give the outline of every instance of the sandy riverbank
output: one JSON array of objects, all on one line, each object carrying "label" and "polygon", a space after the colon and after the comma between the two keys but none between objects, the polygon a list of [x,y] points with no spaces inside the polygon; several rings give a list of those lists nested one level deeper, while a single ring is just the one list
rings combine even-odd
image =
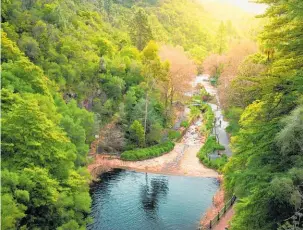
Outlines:
[{"label": "sandy riverbank", "polygon": [[124,161],[116,157],[108,155],[95,155],[95,159],[93,163],[88,166],[88,170],[90,171],[92,175],[97,174],[103,170],[106,171],[111,168],[122,168],[131,170],[155,173],[174,175],[190,176],[205,177],[218,177],[218,173],[214,170],[207,168],[203,165],[200,162],[196,155],[204,143],[204,138],[200,135],[199,128],[202,120],[198,120],[198,121],[191,125],[186,133],[180,143],[176,143],[175,148],[170,152],[159,157],[141,161]]},{"label": "sandy riverbank", "polygon": [[[114,158],[109,155],[96,155],[94,163],[93,163],[88,166],[88,170],[93,174],[96,172],[102,172],[102,168],[106,171],[112,168],[122,168],[137,171],[155,173],[173,175],[191,176],[204,177],[212,177],[217,178],[219,173],[202,165],[196,155],[198,151],[202,145],[192,146],[186,147],[183,153],[181,152],[185,145],[182,143],[177,143],[173,151],[162,156],[155,158],[147,160],[141,161],[123,161],[118,158]],[[178,157],[180,159],[178,162]]]}]

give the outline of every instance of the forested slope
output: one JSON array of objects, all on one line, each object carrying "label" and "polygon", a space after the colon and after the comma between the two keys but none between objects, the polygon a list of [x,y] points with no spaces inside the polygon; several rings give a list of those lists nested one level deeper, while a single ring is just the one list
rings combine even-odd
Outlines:
[{"label": "forested slope", "polygon": [[227,192],[236,194],[238,201],[235,208],[236,212],[232,222],[231,229],[240,230],[245,229],[249,230],[258,229],[262,230],[277,229],[302,229],[303,186],[303,154],[302,150],[303,136],[302,90],[303,82],[302,52],[303,48],[302,32],[303,2],[299,0],[293,1],[283,1],[261,0],[257,2],[270,4],[265,14],[260,17],[264,17],[268,22],[260,36],[259,52],[252,50],[245,55],[236,50],[221,58],[221,65],[219,83],[220,97],[230,122],[228,129],[232,135],[232,143],[233,155],[225,168],[225,185]]},{"label": "forested slope", "polygon": [[[161,55],[178,57],[191,67],[189,71],[185,71],[181,79],[194,75],[193,64],[189,58],[194,59],[198,67],[210,52],[223,52],[227,44],[226,34],[232,26],[219,21],[209,14],[196,1],[176,0],[123,1],[105,0],[93,1],[87,0],[13,1],[7,0],[2,2],[1,26],[2,46],[1,54],[2,82],[2,221],[2,229],[84,229],[89,220],[90,200],[88,189],[89,176],[85,168],[90,144],[98,133],[106,137],[100,145],[102,151],[116,152],[155,145],[161,142],[165,132],[171,125],[174,119],[173,103],[178,97],[173,83],[179,80],[173,78],[173,64],[161,59],[158,54],[161,45],[165,44],[178,45],[184,48],[172,48],[170,55]],[[239,36],[230,30],[229,36],[236,40]]]},{"label": "forested slope", "polygon": [[[2,229],[36,228],[51,229],[84,229],[89,220],[90,202],[88,187],[89,176],[85,168],[90,144],[94,139],[94,135],[101,132],[109,139],[100,144],[105,151],[120,151],[159,143],[164,129],[170,126],[173,116],[171,103],[167,103],[169,98],[173,101],[169,80],[169,63],[161,61],[158,55],[159,45],[166,43],[183,46],[197,61],[201,61],[212,49],[211,34],[204,24],[202,6],[190,1],[74,1],[70,0],[56,1],[8,1],[2,1],[2,56],[2,167]],[[188,54],[180,49],[180,54],[187,58]],[[109,124],[113,124],[110,129],[102,129]]]},{"label": "forested slope", "polygon": [[46,78],[41,68],[33,64],[3,32],[2,37],[2,154],[1,172],[2,180],[2,204],[1,223],[3,229],[15,229],[22,226],[32,229],[41,226],[46,226],[51,229],[61,226],[61,229],[71,229],[85,227],[90,207],[90,197],[88,193],[88,182],[89,176],[83,167],[86,163],[86,156],[88,149],[86,139],[90,137],[94,119],[93,114],[83,109],[78,108],[74,101],[66,105],[61,96],[56,93],[54,85]]}]

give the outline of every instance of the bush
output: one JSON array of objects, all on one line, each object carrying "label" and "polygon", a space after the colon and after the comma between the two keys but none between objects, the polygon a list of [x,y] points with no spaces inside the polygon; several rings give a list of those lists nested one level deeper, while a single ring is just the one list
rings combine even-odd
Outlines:
[{"label": "bush", "polygon": [[197,118],[200,114],[201,113],[200,109],[194,106],[191,106],[190,109],[190,118],[191,120]]},{"label": "bush", "polygon": [[132,150],[123,152],[121,155],[121,159],[124,160],[131,161],[135,161],[148,159],[162,155],[165,153],[169,152],[172,150],[173,150],[175,144],[172,142],[169,141],[164,143],[153,146],[146,148]]},{"label": "bush", "polygon": [[203,126],[201,130],[203,130],[205,136],[208,136],[210,133],[214,125],[214,122],[215,116],[212,110],[211,106],[205,103],[201,105],[200,110],[202,111],[203,115]]},{"label": "bush", "polygon": [[200,94],[201,96],[203,101],[206,102],[210,100],[211,99],[211,95],[207,92],[205,88],[204,87],[200,90]]},{"label": "bush", "polygon": [[178,140],[181,136],[181,133],[179,131],[171,130],[168,132],[168,137],[170,141]]},{"label": "bush", "polygon": [[228,159],[226,155],[224,153],[221,158],[213,159],[215,160],[210,160],[208,156],[211,152],[212,153],[217,150],[223,150],[226,148],[225,147],[216,142],[216,138],[213,136],[209,136],[206,141],[205,143],[198,153],[198,157],[203,164],[211,168],[213,168],[219,171],[222,171],[223,168],[226,163],[227,163]]},{"label": "bush", "polygon": [[181,122],[181,127],[187,128],[188,126],[189,128],[189,122],[186,120],[185,120]]},{"label": "bush", "polygon": [[209,131],[213,128],[214,124],[214,120],[215,116],[210,105],[207,105],[206,108],[207,108],[205,112],[204,113],[204,117],[205,121],[204,123],[207,131]]}]

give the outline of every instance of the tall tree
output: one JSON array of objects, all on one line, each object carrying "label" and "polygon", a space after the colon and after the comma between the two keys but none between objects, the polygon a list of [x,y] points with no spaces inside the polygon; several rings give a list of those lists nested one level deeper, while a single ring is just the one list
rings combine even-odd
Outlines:
[{"label": "tall tree", "polygon": [[143,71],[143,73],[146,78],[146,84],[142,86],[145,88],[145,107],[144,128],[144,135],[146,136],[147,127],[148,111],[149,106],[148,105],[151,94],[154,90],[157,84],[165,79],[167,72],[167,67],[165,63],[161,63],[158,53],[159,49],[157,44],[153,41],[150,41],[147,45],[142,52],[142,57],[144,66]]},{"label": "tall tree", "polygon": [[221,55],[225,50],[226,52],[227,46],[227,32],[226,27],[223,21],[222,20],[218,28],[216,35],[216,47],[215,52]]},{"label": "tall tree", "polygon": [[226,53],[225,58],[225,62],[223,67],[218,81],[219,85],[219,94],[221,105],[226,108],[228,105],[229,97],[228,95],[231,88],[230,86],[232,81],[237,77],[238,73],[238,69],[240,65],[244,60],[246,57],[256,52],[257,52],[257,46],[255,42],[247,40],[248,41],[244,40],[240,42],[236,42],[230,45],[230,50]]},{"label": "tall tree", "polygon": [[133,43],[139,50],[143,50],[143,49],[147,44],[149,41],[153,39],[152,31],[150,25],[149,26],[148,16],[143,8],[134,8],[135,12],[134,13],[133,20],[132,18],[131,23],[129,26],[130,33]]}]

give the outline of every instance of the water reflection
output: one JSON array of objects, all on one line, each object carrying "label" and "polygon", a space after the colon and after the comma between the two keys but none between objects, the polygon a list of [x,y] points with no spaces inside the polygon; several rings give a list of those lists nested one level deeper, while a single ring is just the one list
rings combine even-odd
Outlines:
[{"label": "water reflection", "polygon": [[190,230],[196,228],[201,216],[211,204],[213,195],[218,188],[217,180],[212,178],[200,178],[160,175],[147,173],[141,173],[130,171],[117,169],[104,174],[100,177],[101,181],[94,183],[91,188],[92,205],[91,216],[94,219],[92,223],[87,226],[87,230],[125,230],[129,229],[134,230]]},{"label": "water reflection", "polygon": [[147,216],[154,218],[157,214],[157,210],[159,206],[159,201],[161,198],[161,203],[167,194],[169,190],[168,183],[168,179],[164,177],[155,178],[151,178],[149,183],[149,180],[148,175],[146,172],[145,177],[145,182],[140,189],[140,196],[143,210],[149,215]]},{"label": "water reflection", "polygon": [[109,194],[109,191],[108,191],[111,184],[110,181],[117,181],[121,179],[119,178],[123,176],[123,169],[115,169],[113,170],[105,173],[100,176],[99,178],[102,183],[97,182],[92,184],[90,188],[90,193],[91,195],[96,193],[96,191],[101,190],[102,190],[102,196],[105,196]]}]

